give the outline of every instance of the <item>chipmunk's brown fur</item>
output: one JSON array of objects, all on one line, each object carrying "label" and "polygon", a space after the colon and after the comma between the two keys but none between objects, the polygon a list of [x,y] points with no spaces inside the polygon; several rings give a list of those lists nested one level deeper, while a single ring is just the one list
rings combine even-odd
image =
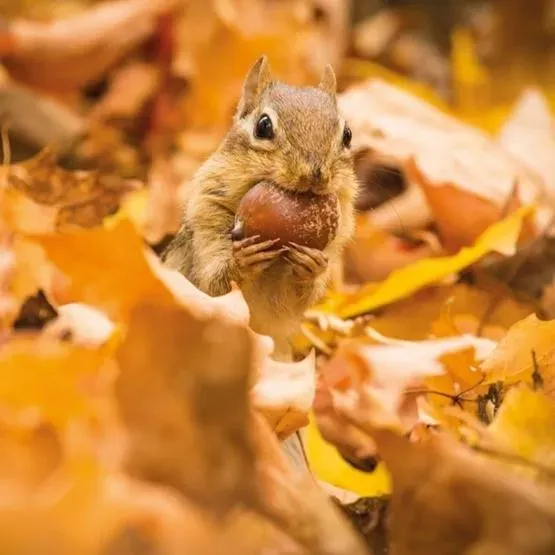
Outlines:
[{"label": "chipmunk's brown fur", "polygon": [[[266,57],[262,57],[253,66],[244,83],[242,96],[231,128],[218,149],[200,168],[194,178],[181,229],[164,254],[165,264],[181,272],[198,288],[215,297],[229,292],[231,280],[237,282],[243,292],[251,313],[251,327],[257,332],[270,335],[276,343],[275,357],[285,359],[290,357],[289,337],[298,331],[303,312],[324,293],[330,274],[330,266],[338,262],[344,246],[351,236],[354,228],[354,203],[357,187],[349,148],[344,143],[345,124],[337,110],[335,75],[328,65],[319,87],[294,87],[272,80]],[[270,180],[284,188],[321,194],[333,192],[339,197],[341,216],[337,237],[322,251],[292,247],[287,254],[268,245],[257,246],[253,241],[233,242],[230,235],[238,205],[248,190],[262,180]],[[271,140],[261,140],[254,135],[254,129],[263,113],[271,118],[275,135]]]}]

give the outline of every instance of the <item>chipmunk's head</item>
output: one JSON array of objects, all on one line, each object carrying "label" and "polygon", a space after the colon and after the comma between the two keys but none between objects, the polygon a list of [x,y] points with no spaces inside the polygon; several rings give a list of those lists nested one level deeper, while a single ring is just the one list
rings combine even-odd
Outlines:
[{"label": "chipmunk's head", "polygon": [[264,55],[256,62],[247,75],[233,125],[224,143],[224,148],[238,154],[243,166],[239,169],[252,184],[264,179],[270,180],[284,188],[301,192],[306,191],[323,194],[337,191],[343,182],[352,179],[352,160],[350,152],[351,130],[338,111],[336,96],[336,77],[330,65],[326,67],[320,83],[317,87],[294,87],[272,80],[267,59]]}]

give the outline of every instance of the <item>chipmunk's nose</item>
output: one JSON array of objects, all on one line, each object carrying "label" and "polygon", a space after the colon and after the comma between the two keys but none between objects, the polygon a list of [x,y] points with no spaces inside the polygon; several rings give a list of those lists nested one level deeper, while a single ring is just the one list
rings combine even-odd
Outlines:
[{"label": "chipmunk's nose", "polygon": [[322,170],[319,168],[314,168],[312,171],[311,178],[312,176],[312,181],[316,184],[322,183],[321,182],[323,177]]},{"label": "chipmunk's nose", "polygon": [[300,176],[299,183],[300,187],[304,189],[317,189],[321,188],[324,184],[324,174],[321,168],[317,167],[312,169],[304,174]]}]

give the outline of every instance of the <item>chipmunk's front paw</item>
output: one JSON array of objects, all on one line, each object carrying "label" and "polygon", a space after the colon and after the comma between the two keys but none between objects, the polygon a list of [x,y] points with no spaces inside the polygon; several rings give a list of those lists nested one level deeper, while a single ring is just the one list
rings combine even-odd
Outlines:
[{"label": "chipmunk's front paw", "polygon": [[278,258],[281,253],[285,252],[286,248],[273,248],[279,239],[263,241],[259,241],[259,235],[240,240],[233,241],[233,255],[238,269],[242,277],[253,278],[257,276],[267,268]]},{"label": "chipmunk's front paw", "polygon": [[294,275],[301,280],[305,281],[313,280],[320,275],[326,270],[328,263],[328,258],[322,251],[299,245],[291,242],[289,247],[284,257],[292,266]]}]

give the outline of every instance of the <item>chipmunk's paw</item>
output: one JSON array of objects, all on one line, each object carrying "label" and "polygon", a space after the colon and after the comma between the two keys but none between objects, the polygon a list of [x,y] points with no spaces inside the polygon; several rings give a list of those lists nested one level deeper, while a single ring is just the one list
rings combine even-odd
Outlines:
[{"label": "chipmunk's paw", "polygon": [[243,278],[254,278],[271,265],[287,248],[274,248],[279,239],[263,241],[259,241],[260,236],[256,235],[241,240],[233,241],[232,245],[234,258],[238,269]]},{"label": "chipmunk's paw", "polygon": [[292,264],[294,275],[301,280],[305,281],[313,280],[323,273],[326,269],[328,265],[328,258],[322,251],[299,245],[291,242],[284,257],[288,262]]}]

